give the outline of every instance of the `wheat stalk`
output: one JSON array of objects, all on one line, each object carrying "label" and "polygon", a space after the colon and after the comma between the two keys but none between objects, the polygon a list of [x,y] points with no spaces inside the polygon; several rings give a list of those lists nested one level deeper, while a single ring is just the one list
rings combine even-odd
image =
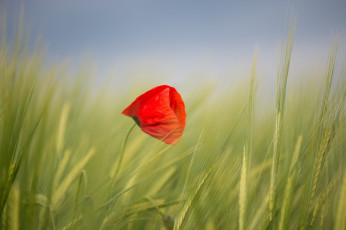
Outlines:
[{"label": "wheat stalk", "polygon": [[269,206],[270,216],[269,214],[270,222],[273,218],[273,213],[275,205],[277,173],[279,164],[281,143],[282,141],[283,119],[285,104],[286,92],[288,75],[289,71],[292,50],[295,27],[295,20],[293,26],[289,25],[289,32],[285,49],[286,50],[282,49],[281,52],[280,62],[278,63],[277,72],[276,102],[276,118],[274,138],[273,155],[273,161],[271,173],[270,188],[270,195]]},{"label": "wheat stalk", "polygon": [[208,178],[212,171],[215,165],[215,163],[214,163],[205,174],[190,197],[189,198],[184,205],[182,211],[181,211],[179,216],[176,220],[174,224],[174,230],[178,230],[182,228],[181,227],[186,217],[186,215],[190,208],[192,204],[192,203],[200,191],[202,187]]}]

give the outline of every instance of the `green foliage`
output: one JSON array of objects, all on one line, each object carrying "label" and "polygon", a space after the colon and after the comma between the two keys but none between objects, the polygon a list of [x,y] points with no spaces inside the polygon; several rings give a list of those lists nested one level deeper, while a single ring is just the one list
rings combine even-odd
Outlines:
[{"label": "green foliage", "polygon": [[[88,75],[82,72],[75,78],[64,77],[58,66],[43,72],[42,63],[44,59],[37,48],[30,56],[27,44],[22,43],[20,32],[16,43],[7,44],[3,28],[0,53],[0,229],[295,229],[299,228],[328,229],[345,229],[346,156],[345,151],[345,70],[336,75],[337,42],[333,44],[325,75],[313,77],[323,79],[318,87],[315,78],[307,84],[300,82],[299,87],[289,87],[289,69],[293,38],[293,30],[289,33],[287,45],[283,50],[278,64],[276,105],[260,108],[256,107],[256,71],[256,57],[254,62],[252,74],[242,85],[231,86],[220,92],[216,86],[199,84],[191,88],[178,89],[185,101],[187,113],[187,126],[182,140],[175,146],[167,145],[145,134],[136,126],[128,132],[134,121],[119,114],[134,98],[149,89],[135,85],[125,93],[119,88],[102,90],[92,95]],[[255,109],[262,112],[262,116],[255,116]]]},{"label": "green foliage", "polygon": [[290,28],[287,41],[286,47],[282,48],[281,49],[277,70],[277,74],[276,101],[276,118],[274,138],[273,153],[273,162],[271,171],[270,192],[269,211],[270,209],[270,219],[272,222],[274,213],[276,195],[277,179],[277,174],[279,163],[280,156],[283,131],[285,100],[286,96],[288,75],[290,66],[291,56],[292,50],[295,25],[293,25],[293,28]]}]

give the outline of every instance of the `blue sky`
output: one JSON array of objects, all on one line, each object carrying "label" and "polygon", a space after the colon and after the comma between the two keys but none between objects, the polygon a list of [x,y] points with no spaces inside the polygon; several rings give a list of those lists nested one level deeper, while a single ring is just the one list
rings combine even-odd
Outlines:
[{"label": "blue sky", "polygon": [[52,62],[69,60],[72,66],[77,64],[88,55],[97,68],[96,74],[100,76],[111,74],[113,70],[121,71],[144,67],[169,70],[173,80],[188,76],[197,70],[207,69],[213,76],[230,70],[234,75],[239,69],[251,67],[252,58],[255,46],[259,46],[259,69],[265,74],[274,75],[276,63],[276,42],[284,37],[288,11],[292,12],[296,19],[296,30],[292,61],[298,69],[326,60],[332,32],[340,32],[344,41],[346,24],[346,0],[323,1],[319,0],[265,1],[188,1],[147,0],[149,1],[130,0],[126,1],[108,0],[0,0],[1,13],[6,11],[10,35],[15,28],[21,5],[24,9],[24,26],[31,29],[31,37],[41,36],[42,43],[48,47],[46,59]]}]

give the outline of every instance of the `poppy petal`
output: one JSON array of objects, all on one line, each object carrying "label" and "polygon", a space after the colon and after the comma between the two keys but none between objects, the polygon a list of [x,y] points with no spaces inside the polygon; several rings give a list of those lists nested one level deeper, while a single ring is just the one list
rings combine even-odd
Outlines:
[{"label": "poppy petal", "polygon": [[162,85],[154,88],[141,95],[122,112],[124,115],[132,117],[144,132],[169,144],[174,144],[181,138],[185,125],[186,116],[184,103],[178,92],[172,87],[166,85]]},{"label": "poppy petal", "polygon": [[166,85],[162,85],[154,88],[141,95],[134,100],[131,104],[122,111],[122,114],[131,117],[137,114],[138,111],[141,106],[141,104],[143,104],[152,97],[153,97],[161,91],[168,87]]}]

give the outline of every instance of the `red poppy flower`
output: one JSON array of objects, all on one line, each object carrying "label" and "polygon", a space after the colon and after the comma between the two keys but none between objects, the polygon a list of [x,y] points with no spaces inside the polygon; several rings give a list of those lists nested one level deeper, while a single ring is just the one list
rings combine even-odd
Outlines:
[{"label": "red poppy flower", "polygon": [[136,100],[129,105],[122,113],[127,116],[132,117],[141,129],[146,133],[168,144],[175,144],[181,137],[184,129],[186,116],[184,103],[180,95],[176,90],[176,89],[167,85],[161,85],[150,90],[136,98]]}]

